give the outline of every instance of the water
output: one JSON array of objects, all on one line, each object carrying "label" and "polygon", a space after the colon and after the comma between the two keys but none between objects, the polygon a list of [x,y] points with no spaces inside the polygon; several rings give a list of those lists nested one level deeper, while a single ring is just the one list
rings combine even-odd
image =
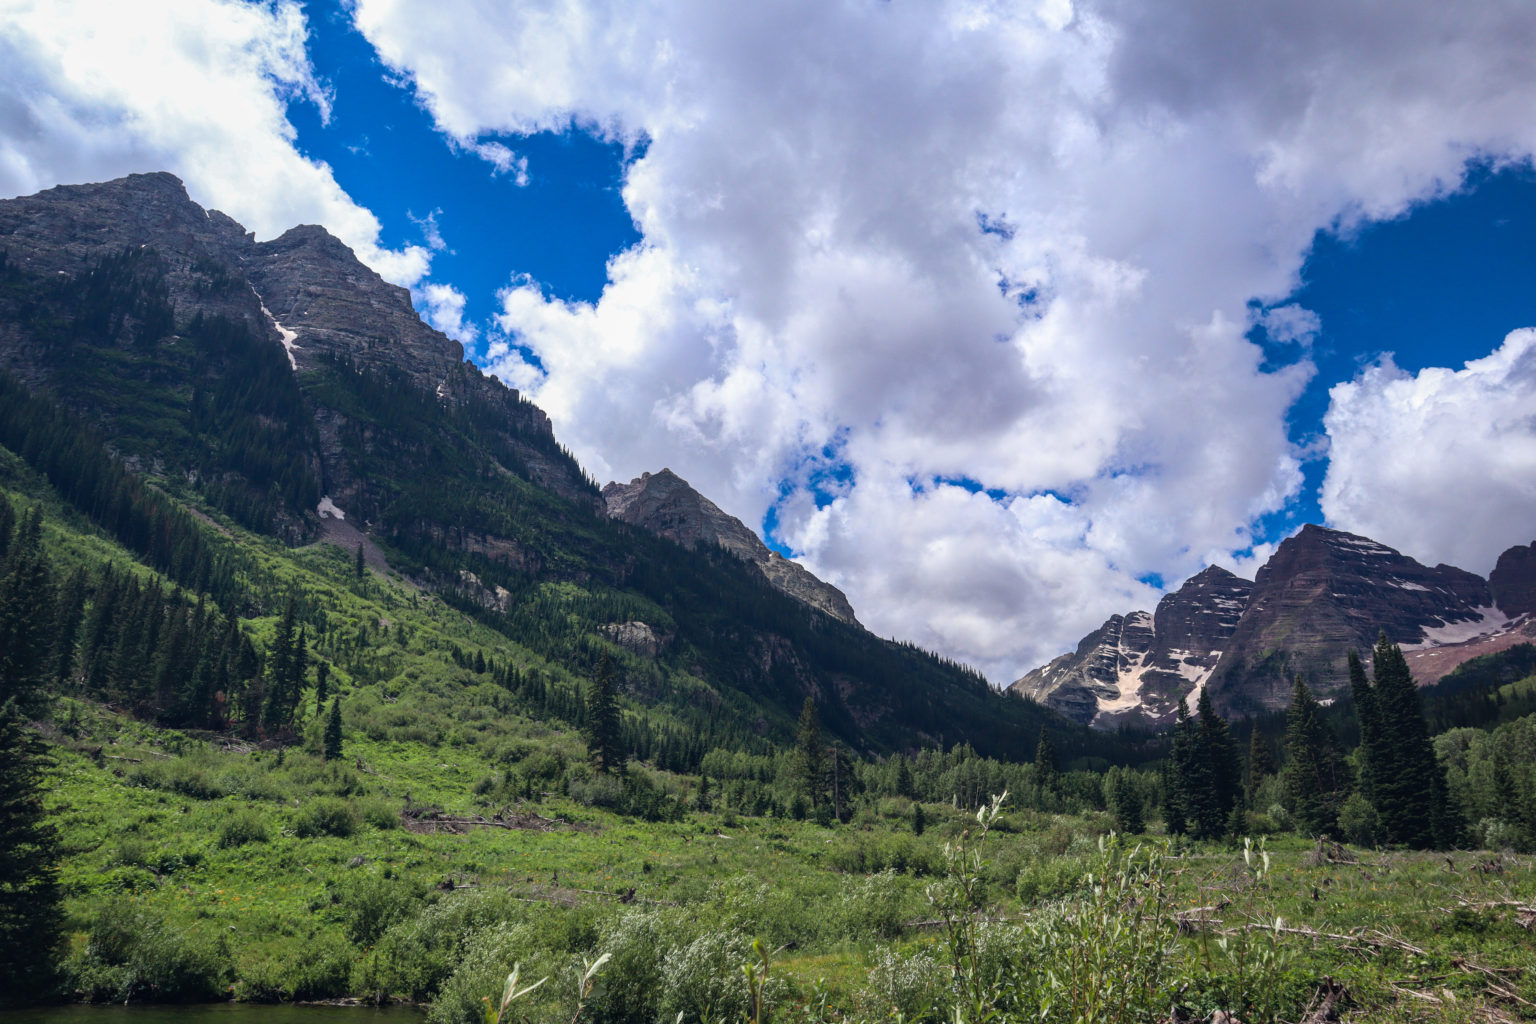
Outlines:
[{"label": "water", "polygon": [[0,1024],[422,1024],[425,1015],[419,1010],[409,1007],[338,1007],[220,1003],[216,1004],[157,1004],[97,1006],[74,1005],[10,1011],[0,1010]]}]

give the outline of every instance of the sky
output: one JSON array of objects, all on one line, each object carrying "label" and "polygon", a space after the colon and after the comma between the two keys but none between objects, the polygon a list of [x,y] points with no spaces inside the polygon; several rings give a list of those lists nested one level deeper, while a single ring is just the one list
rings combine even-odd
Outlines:
[{"label": "sky", "polygon": [[325,224],[485,368],[538,403],[594,478],[626,480],[666,466],[846,593],[866,626],[975,665],[1000,686],[1069,647],[1109,615],[1146,607],[1209,563],[1250,575],[1305,521],[1365,534],[1421,560],[1487,573],[1500,551],[1536,536],[1536,60],[1536,8],[1523,0],[1383,5],[1369,0],[928,0],[794,0],[743,6],[699,0],[275,3],[234,0],[0,0],[0,197],[162,168],[181,176],[193,197],[268,239],[299,223]]}]

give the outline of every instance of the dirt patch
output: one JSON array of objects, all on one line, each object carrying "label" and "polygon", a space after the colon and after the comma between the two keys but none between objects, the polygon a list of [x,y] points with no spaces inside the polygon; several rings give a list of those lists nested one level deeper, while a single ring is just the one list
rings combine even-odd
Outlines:
[{"label": "dirt patch", "polygon": [[451,815],[434,808],[408,808],[401,811],[401,823],[406,830],[418,834],[465,834],[476,829],[485,828],[545,832],[572,828],[570,824],[562,820],[545,818],[533,812],[515,811],[500,813],[491,818],[478,815]]}]

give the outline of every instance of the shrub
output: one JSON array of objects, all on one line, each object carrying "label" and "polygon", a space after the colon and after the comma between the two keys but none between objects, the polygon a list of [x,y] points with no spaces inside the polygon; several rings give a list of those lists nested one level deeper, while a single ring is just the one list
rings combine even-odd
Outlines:
[{"label": "shrub", "polygon": [[372,946],[393,925],[414,916],[426,894],[420,883],[377,875],[361,873],[347,880],[336,897],[341,922],[349,939],[358,947]]},{"label": "shrub", "polygon": [[89,926],[86,945],[65,965],[75,994],[91,1001],[143,999],[171,1002],[209,1001],[226,995],[231,968],[228,950],[222,935],[207,936],[168,925],[162,917],[119,900],[108,903]]},{"label": "shrub", "polygon": [[356,805],[357,810],[365,824],[381,831],[393,830],[400,828],[400,818],[399,807],[394,803],[382,798],[374,797],[358,801]]},{"label": "shrub", "polygon": [[750,998],[746,980],[741,969],[752,957],[751,942],[740,934],[724,933],[707,933],[667,953],[664,959],[662,973],[665,980],[661,995],[662,1019],[697,1024],[704,1022],[746,1019]]},{"label": "shrub", "polygon": [[1378,813],[1372,803],[1361,793],[1355,792],[1346,799],[1339,811],[1338,824],[1346,840],[1351,843],[1361,846],[1374,846],[1380,838],[1380,825]]},{"label": "shrub", "polygon": [[299,809],[293,820],[293,830],[301,839],[327,835],[341,837],[351,836],[359,825],[358,813],[346,802],[334,797],[320,797],[312,800]]},{"label": "shrub", "polygon": [[947,986],[948,972],[930,953],[921,950],[904,956],[887,946],[877,949],[865,986],[857,994],[858,1003],[872,1019],[906,1020],[918,1024],[937,1024],[945,1018],[943,1002]]},{"label": "shrub", "polygon": [[219,830],[217,840],[218,847],[224,849],[233,848],[252,843],[263,843],[269,840],[269,823],[265,816],[254,810],[246,809],[237,811],[224,821]]}]

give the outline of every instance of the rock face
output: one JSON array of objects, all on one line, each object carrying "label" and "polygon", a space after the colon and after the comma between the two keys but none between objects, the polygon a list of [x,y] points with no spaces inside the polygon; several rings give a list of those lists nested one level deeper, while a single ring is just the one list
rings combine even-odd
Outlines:
[{"label": "rock face", "polygon": [[[1536,637],[1536,544],[1506,550],[1489,580],[1448,565],[1429,567],[1370,539],[1310,525],[1282,543],[1251,584],[1218,567],[1210,567],[1161,600],[1153,617],[1140,612],[1114,617],[1069,653],[1024,676],[1009,688],[1038,700],[1076,720],[1106,729],[1125,724],[1162,725],[1170,721],[1181,697],[1193,704],[1205,687],[1218,713],[1243,716],[1287,707],[1295,674],[1301,674],[1319,698],[1335,696],[1347,688],[1347,653],[1354,648],[1367,659],[1379,632],[1401,645],[1417,681],[1426,685],[1473,656],[1495,651]],[[1144,636],[1139,622],[1149,617],[1151,626]]]},{"label": "rock face", "polygon": [[1446,565],[1429,568],[1373,540],[1309,524],[1283,543],[1257,575],[1249,605],[1210,684],[1213,704],[1220,713],[1242,715],[1287,707],[1294,675],[1301,674],[1319,697],[1334,696],[1347,687],[1347,652],[1354,648],[1366,656],[1381,631],[1397,644],[1412,645],[1445,637],[1444,628],[1483,622],[1493,609],[1488,583],[1474,574]]},{"label": "rock face", "polygon": [[1112,618],[1082,641],[1074,653],[1062,656],[1016,681],[1009,689],[1037,700],[1075,720],[1104,729],[1124,724],[1159,725],[1171,720],[1181,699],[1196,696],[1216,665],[1244,610],[1252,584],[1217,566],[1211,566],[1159,601],[1155,614],[1139,611]]},{"label": "rock face", "polygon": [[1494,603],[1505,614],[1511,616],[1536,614],[1536,541],[1528,546],[1514,546],[1504,552],[1499,558],[1489,578],[1489,583]]},{"label": "rock face", "polygon": [[306,225],[292,228],[274,240],[250,247],[247,275],[278,330],[294,334],[288,347],[300,370],[310,368],[321,354],[341,355],[359,362],[373,362],[386,353],[390,363],[404,371],[419,387],[440,391],[463,361],[462,346],[421,322],[406,289],[391,285],[361,263],[345,245],[321,227]]},{"label": "rock face", "polygon": [[[318,366],[324,356],[338,356],[374,370],[389,369],[446,406],[490,405],[501,440],[533,482],[597,512],[601,505],[571,459],[561,458],[546,414],[463,359],[463,346],[425,324],[413,308],[408,290],[386,282],[322,227],[300,226],[261,244],[236,221],[217,211],[207,211],[191,200],[181,182],[169,173],[136,174],[101,184],[63,186],[0,203],[0,246],[9,264],[35,275],[78,275],[103,258],[129,252],[147,256],[166,285],[168,300],[183,320],[190,311],[237,320],[284,350],[292,368],[301,374]],[[366,476],[338,457],[348,417],[320,402],[314,411],[324,489],[345,507],[369,508]],[[30,383],[40,383],[39,363],[23,338],[9,338],[0,348],[7,366]]]},{"label": "rock face", "polygon": [[601,491],[610,516],[693,549],[702,544],[713,544],[758,567],[776,588],[842,621],[858,624],[853,611],[842,591],[818,579],[804,567],[771,551],[753,531],[724,511],[667,468],[657,473],[646,473],[627,484],[610,482]]}]

